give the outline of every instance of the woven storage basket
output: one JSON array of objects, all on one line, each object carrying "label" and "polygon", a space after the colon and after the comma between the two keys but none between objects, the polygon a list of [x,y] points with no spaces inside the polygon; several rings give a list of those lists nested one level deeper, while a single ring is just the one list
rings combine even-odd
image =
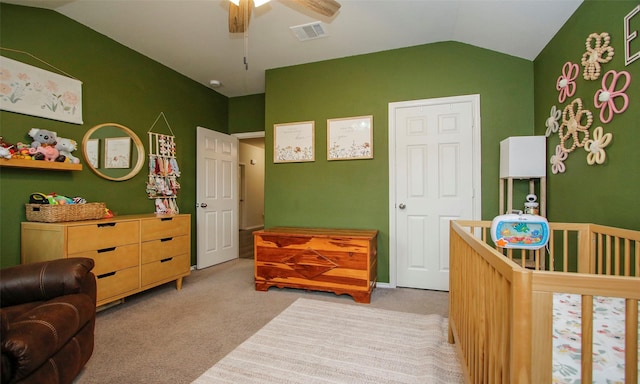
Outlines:
[{"label": "woven storage basket", "polygon": [[38,204],[25,204],[26,208],[26,217],[27,221],[42,222],[47,222],[51,223],[55,222],[78,221],[83,220],[100,219],[104,217],[106,207],[105,203],[88,203],[84,204],[70,204],[60,205]]}]

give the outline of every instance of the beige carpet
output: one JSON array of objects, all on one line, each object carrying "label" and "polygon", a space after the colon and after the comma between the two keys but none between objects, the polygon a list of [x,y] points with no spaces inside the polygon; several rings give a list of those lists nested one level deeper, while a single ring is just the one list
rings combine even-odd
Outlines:
[{"label": "beige carpet", "polygon": [[456,358],[454,347],[447,342],[447,319],[439,315],[422,315],[300,298],[192,383],[197,384],[224,383],[268,383],[289,384],[354,383],[463,383],[460,365]]},{"label": "beige carpet", "polygon": [[94,353],[75,383],[80,384],[124,383],[131,384],[189,384],[254,334],[299,298],[303,298],[340,303],[356,307],[375,308],[426,315],[431,314],[448,315],[448,293],[404,288],[389,289],[379,288],[374,290],[370,304],[356,304],[350,296],[300,290],[271,288],[268,292],[257,292],[254,287],[254,267],[252,259],[237,259],[230,262],[193,272],[184,282],[182,290],[178,291],[172,283],[137,294],[126,299],[125,303],[100,312],[97,317]]}]

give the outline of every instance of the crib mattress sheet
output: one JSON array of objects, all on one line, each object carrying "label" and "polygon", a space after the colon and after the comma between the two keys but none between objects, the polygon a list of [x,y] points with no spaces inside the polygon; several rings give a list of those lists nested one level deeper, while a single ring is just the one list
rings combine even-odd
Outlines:
[{"label": "crib mattress sheet", "polygon": [[[601,297],[594,297],[593,336],[593,383],[624,383],[624,369],[625,331],[624,326],[625,307],[624,300],[619,298]],[[581,383],[581,295],[554,293],[553,318],[553,383],[564,384],[576,384]]]}]

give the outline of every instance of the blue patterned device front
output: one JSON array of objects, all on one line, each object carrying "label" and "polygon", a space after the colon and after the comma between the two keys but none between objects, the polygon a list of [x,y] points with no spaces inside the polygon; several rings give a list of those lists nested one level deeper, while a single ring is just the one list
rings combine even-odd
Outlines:
[{"label": "blue patterned device front", "polygon": [[527,214],[508,214],[495,217],[492,222],[491,229],[492,240],[498,247],[505,248],[532,249],[538,249],[546,246],[549,239],[549,225],[547,220],[542,216]]}]

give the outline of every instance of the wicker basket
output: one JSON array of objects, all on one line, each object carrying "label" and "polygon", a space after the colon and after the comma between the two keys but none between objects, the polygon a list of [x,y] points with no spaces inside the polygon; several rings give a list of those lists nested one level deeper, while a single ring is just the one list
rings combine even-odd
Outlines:
[{"label": "wicker basket", "polygon": [[26,208],[26,217],[27,221],[38,222],[49,222],[47,223],[100,219],[105,216],[106,203],[88,203],[84,204],[70,204],[60,205],[38,204],[25,204]]}]

